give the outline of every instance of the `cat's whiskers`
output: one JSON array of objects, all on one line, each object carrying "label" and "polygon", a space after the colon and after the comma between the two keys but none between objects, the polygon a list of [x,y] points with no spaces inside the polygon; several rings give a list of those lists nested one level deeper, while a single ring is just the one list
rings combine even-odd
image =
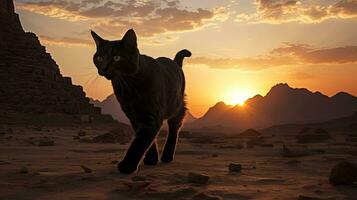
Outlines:
[{"label": "cat's whiskers", "polygon": [[94,72],[86,73],[82,73],[77,76],[81,77],[86,77],[91,76],[97,74],[97,72],[93,71]]},{"label": "cat's whiskers", "polygon": [[86,87],[88,83],[92,80],[94,80],[92,79],[99,75],[95,74],[93,74],[91,75],[90,76],[86,82],[85,82],[83,86]]},{"label": "cat's whiskers", "polygon": [[97,79],[101,77],[97,75],[96,75],[94,79],[89,83],[89,89],[90,91],[93,85],[97,80]]}]

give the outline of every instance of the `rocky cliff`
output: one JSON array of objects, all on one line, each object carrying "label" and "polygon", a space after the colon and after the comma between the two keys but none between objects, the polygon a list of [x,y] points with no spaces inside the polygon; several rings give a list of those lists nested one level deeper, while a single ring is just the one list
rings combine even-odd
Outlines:
[{"label": "rocky cliff", "polygon": [[82,116],[95,116],[101,118],[109,118],[99,114],[101,110],[89,103],[89,98],[86,97],[82,87],[73,85],[70,77],[62,77],[58,66],[49,53],[46,52],[46,48],[40,44],[38,37],[33,33],[25,32],[22,27],[18,15],[14,11],[14,7],[13,0],[1,0],[0,3],[0,106],[1,108],[0,113],[3,119],[8,115],[16,113],[38,115],[47,114],[62,114]]}]

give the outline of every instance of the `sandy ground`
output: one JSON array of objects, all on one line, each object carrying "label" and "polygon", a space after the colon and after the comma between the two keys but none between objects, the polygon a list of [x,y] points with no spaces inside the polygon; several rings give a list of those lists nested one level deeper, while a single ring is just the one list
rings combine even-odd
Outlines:
[{"label": "sandy ground", "polygon": [[[281,156],[283,142],[290,148],[298,146],[293,142],[293,136],[277,133],[265,136],[265,141],[261,145],[248,148],[243,139],[238,137],[227,137],[214,134],[208,138],[196,136],[180,138],[175,160],[172,164],[159,164],[153,167],[141,165],[139,171],[132,175],[120,175],[116,169],[116,162],[122,157],[128,145],[112,144],[102,144],[84,143],[72,138],[78,134],[79,130],[84,130],[88,136],[94,136],[105,132],[109,130],[90,128],[46,128],[36,129],[32,128],[12,127],[12,132],[0,136],[0,199],[152,199],[243,199],[357,199],[357,186],[343,186],[335,187],[330,185],[328,179],[331,168],[341,160],[357,161],[356,144],[344,142],[344,136],[336,133],[333,140],[324,143],[301,146],[309,155],[291,158]],[[29,138],[39,138],[44,136],[52,137],[55,142],[54,146],[39,146],[29,143]],[[232,163],[242,164],[242,172],[229,172],[228,166]],[[209,180],[205,182],[206,177],[192,178],[192,174],[208,176]],[[88,174],[80,166],[88,167],[92,171]]]}]

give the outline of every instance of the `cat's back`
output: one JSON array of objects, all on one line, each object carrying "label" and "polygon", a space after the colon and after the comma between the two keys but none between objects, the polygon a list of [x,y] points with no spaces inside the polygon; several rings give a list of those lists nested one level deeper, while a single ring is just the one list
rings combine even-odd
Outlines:
[{"label": "cat's back", "polygon": [[159,68],[172,76],[181,76],[182,74],[182,70],[176,62],[169,58],[165,57],[159,57],[155,59],[158,64],[158,66]]},{"label": "cat's back", "polygon": [[180,68],[176,62],[169,58],[165,57],[159,57],[155,59],[161,67],[167,67],[171,69],[174,68]]}]

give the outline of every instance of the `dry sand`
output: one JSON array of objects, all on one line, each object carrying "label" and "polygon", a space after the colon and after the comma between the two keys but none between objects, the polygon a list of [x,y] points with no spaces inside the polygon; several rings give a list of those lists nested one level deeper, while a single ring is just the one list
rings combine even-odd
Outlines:
[{"label": "dry sand", "polygon": [[[174,162],[170,164],[159,164],[153,167],[141,165],[139,171],[132,175],[122,175],[117,172],[116,163],[122,157],[128,145],[112,144],[101,144],[85,143],[73,139],[80,130],[84,130],[88,138],[109,131],[104,129],[87,127],[75,128],[47,128],[11,127],[12,131],[7,132],[0,137],[0,199],[154,199],[243,199],[357,199],[357,186],[341,186],[337,187],[330,185],[328,179],[331,168],[341,160],[357,161],[357,143],[351,142],[345,142],[345,137],[340,133],[332,134],[334,139],[318,144],[310,144],[296,147],[293,136],[276,133],[264,136],[266,140],[257,142],[259,146],[249,145],[241,138],[221,136],[217,137],[185,136],[180,139]],[[307,155],[295,157],[283,157],[281,153],[283,143],[293,151],[305,151]],[[56,143],[52,146],[38,146],[37,139],[45,136]],[[230,173],[228,166],[232,163],[242,164],[241,172]],[[162,137],[160,143],[164,142]]]}]

